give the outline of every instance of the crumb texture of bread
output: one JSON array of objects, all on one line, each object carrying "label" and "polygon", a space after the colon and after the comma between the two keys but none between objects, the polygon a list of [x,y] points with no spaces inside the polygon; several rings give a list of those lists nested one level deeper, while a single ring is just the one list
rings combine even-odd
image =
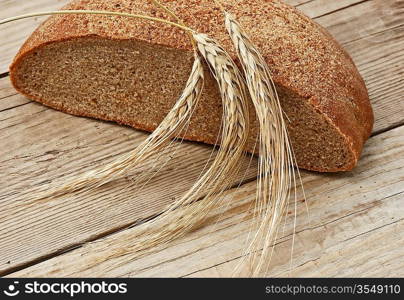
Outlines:
[{"label": "crumb texture of bread", "polygon": [[[29,98],[56,109],[72,114],[116,122],[147,131],[154,130],[174,104],[186,83],[193,61],[192,49],[188,36],[178,28],[161,23],[122,17],[85,15],[61,15],[51,17],[42,24],[23,45],[10,68],[10,77],[16,89]],[[222,1],[238,19],[262,53],[270,68],[287,118],[288,128],[299,167],[320,172],[349,171],[357,165],[364,144],[371,133],[374,121],[373,114],[365,84],[350,57],[336,41],[320,26],[294,8],[277,0]],[[161,1],[172,9],[190,27],[213,37],[237,60],[233,47],[224,27],[224,19],[220,11],[211,0]],[[202,98],[192,117],[188,130],[183,137],[189,140],[215,144],[220,128],[222,107],[217,85],[206,68],[206,81]],[[85,9],[119,11],[171,19],[164,12],[152,5],[150,1],[136,0],[109,1],[104,0],[75,0],[63,9]],[[259,128],[251,102],[251,128],[248,149],[252,153]]]}]

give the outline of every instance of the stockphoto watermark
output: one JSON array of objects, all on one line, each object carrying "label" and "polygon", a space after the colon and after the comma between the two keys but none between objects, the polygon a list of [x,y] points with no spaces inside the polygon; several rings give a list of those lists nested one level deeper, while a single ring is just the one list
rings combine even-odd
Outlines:
[{"label": "stockphoto watermark", "polygon": [[266,293],[274,295],[294,295],[292,296],[301,295],[314,295],[318,294],[323,295],[327,295],[331,294],[338,295],[399,295],[401,292],[401,286],[398,284],[356,284],[334,285],[331,284],[327,285],[304,284],[306,285],[298,284],[295,285],[288,284],[284,285],[274,285],[266,286]]},{"label": "stockphoto watermark", "polygon": [[125,294],[128,292],[127,283],[112,283],[104,281],[94,282],[78,281],[80,282],[43,282],[34,280],[29,282],[21,282],[16,280],[9,284],[4,288],[2,296],[15,297],[19,295],[64,295],[73,298],[78,295],[94,295],[98,294],[109,295]]}]

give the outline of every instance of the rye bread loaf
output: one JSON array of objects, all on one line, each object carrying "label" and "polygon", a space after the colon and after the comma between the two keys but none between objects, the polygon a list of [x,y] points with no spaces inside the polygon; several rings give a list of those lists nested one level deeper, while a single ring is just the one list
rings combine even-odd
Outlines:
[{"label": "rye bread loaf", "polygon": [[[52,16],[36,30],[22,47],[10,68],[11,80],[16,89],[29,98],[51,107],[71,114],[112,121],[146,131],[153,131],[176,101],[187,80],[193,59],[191,44],[186,34],[178,28],[159,23],[121,17],[85,15]],[[324,172],[347,171],[356,165],[365,142],[371,132],[373,124],[373,114],[365,84],[351,59],[338,43],[320,26],[294,8],[277,0],[256,0],[240,1],[222,1],[238,19],[262,53],[270,67],[285,112],[288,118],[288,127],[298,164],[302,168]],[[182,18],[187,25],[216,39],[236,60],[236,55],[225,29],[223,16],[211,0],[174,0],[163,2]],[[185,137],[189,140],[212,144],[216,141],[220,126],[222,107],[217,85],[206,67],[206,81],[202,99],[195,112]],[[119,11],[165,18],[170,17],[146,0],[76,0],[63,9],[85,9]],[[258,131],[258,124],[251,104],[251,128],[248,150],[252,151]]]}]

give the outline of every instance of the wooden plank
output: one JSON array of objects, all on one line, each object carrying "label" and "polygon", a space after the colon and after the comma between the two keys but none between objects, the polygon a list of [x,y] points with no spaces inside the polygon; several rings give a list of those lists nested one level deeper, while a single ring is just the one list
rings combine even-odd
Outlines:
[{"label": "wooden plank", "polygon": [[[16,95],[17,93],[17,92],[13,87],[10,82],[10,80],[8,76],[7,77],[1,78],[0,79],[0,100],[4,100],[3,99],[13,95]],[[10,102],[6,100],[2,101],[0,101],[0,105],[3,105],[3,103],[8,102]]]},{"label": "wooden plank", "polygon": [[290,4],[288,5],[291,5],[297,7],[298,7],[298,6],[311,1],[312,0],[287,0],[283,2]]},{"label": "wooden plank", "polygon": [[362,0],[341,0],[337,1],[323,0],[317,0],[313,1],[309,0],[289,0],[285,3],[296,6],[299,10],[303,11],[306,15],[312,18],[319,18],[319,17],[327,14],[331,14],[335,13],[335,11],[344,9],[366,1]]},{"label": "wooden plank", "polygon": [[[404,194],[404,155],[404,126],[379,135],[372,138],[359,167],[351,173],[323,175],[305,172],[303,178],[305,184],[308,201],[309,218],[304,204],[299,201],[297,207],[297,222],[291,275],[308,276],[404,276],[403,244],[404,240],[404,212],[401,208]],[[229,276],[243,249],[248,230],[248,221],[250,214],[242,215],[255,199],[255,182],[227,192],[228,206],[219,207],[202,227],[158,252],[137,260],[129,255],[116,254],[134,243],[133,236],[142,225],[104,238],[10,275],[15,277],[60,276],[131,276]],[[291,203],[287,221],[278,243],[272,264],[270,275],[287,276],[290,270],[290,256],[293,227],[293,203]]]},{"label": "wooden plank", "polygon": [[[367,85],[371,102],[375,112],[375,123],[373,131],[377,133],[387,129],[404,123],[404,115],[402,112],[404,108],[403,94],[404,86],[404,26],[402,27],[393,29],[375,34],[368,38],[367,37],[347,43],[345,47],[351,54],[359,69]],[[403,11],[403,20],[404,18],[404,9]]]},{"label": "wooden plank", "polygon": [[[404,238],[402,232],[404,229],[404,221],[402,220],[374,229],[369,232],[361,233],[337,244],[328,247],[316,256],[299,261],[299,265],[294,268],[291,271],[287,270],[287,257],[282,258],[275,256],[275,260],[283,259],[284,271],[279,273],[273,272],[270,276],[277,277],[329,277],[333,278],[338,277],[389,278],[404,277],[404,262],[403,258]],[[225,276],[231,272],[237,264],[238,260],[226,262],[207,269],[190,274],[186,277],[216,277]],[[306,254],[299,251],[295,251],[295,256]],[[329,239],[318,230],[321,238]],[[306,252],[310,250],[304,241]],[[400,210],[401,206],[398,205],[395,209]],[[316,231],[309,234],[315,235]],[[366,251],[361,251],[361,249],[366,249]],[[291,251],[286,248],[285,251]],[[304,236],[299,239],[308,237]],[[279,248],[276,253],[280,252]]]},{"label": "wooden plank", "polygon": [[[323,26],[335,37],[337,41],[344,45],[354,40],[367,38],[375,43],[382,42],[376,39],[372,35],[395,28],[403,27],[404,23],[404,1],[400,0],[373,0],[371,1],[362,1],[355,5],[348,6],[344,9],[338,10],[330,14],[326,14],[314,20]],[[319,1],[313,1],[313,3],[317,3]],[[338,1],[329,1],[333,3]],[[368,21],[372,19],[372,23]]]}]

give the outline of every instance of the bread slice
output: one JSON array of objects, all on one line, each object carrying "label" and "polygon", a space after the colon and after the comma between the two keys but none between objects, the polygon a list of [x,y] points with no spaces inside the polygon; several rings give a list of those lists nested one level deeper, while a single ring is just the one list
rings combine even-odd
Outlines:
[{"label": "bread slice", "polygon": [[[121,17],[78,15],[52,16],[35,31],[22,47],[10,68],[11,80],[16,89],[29,98],[51,107],[71,114],[118,122],[141,130],[152,131],[169,111],[183,89],[191,68],[193,59],[191,44],[186,34],[177,28],[159,23]],[[266,59],[273,74],[284,110],[289,120],[288,127],[298,164],[302,168],[324,172],[347,171],[356,165],[365,142],[371,132],[373,124],[373,114],[365,85],[352,60],[336,41],[320,26],[294,8],[279,1],[257,0],[240,1],[230,0],[225,2],[232,13],[236,16]],[[223,16],[211,0],[196,1],[176,0],[164,2],[189,26],[218,40],[235,60],[236,55],[225,29]],[[206,70],[206,82],[203,96],[190,124],[186,139],[211,144],[215,144],[219,130],[222,110],[221,101],[215,81]],[[67,5],[64,9],[85,9],[119,11],[168,18],[161,10],[154,7],[148,0],[77,0]],[[248,150],[252,152],[258,131],[258,125],[254,112],[251,116],[251,130]]]}]

